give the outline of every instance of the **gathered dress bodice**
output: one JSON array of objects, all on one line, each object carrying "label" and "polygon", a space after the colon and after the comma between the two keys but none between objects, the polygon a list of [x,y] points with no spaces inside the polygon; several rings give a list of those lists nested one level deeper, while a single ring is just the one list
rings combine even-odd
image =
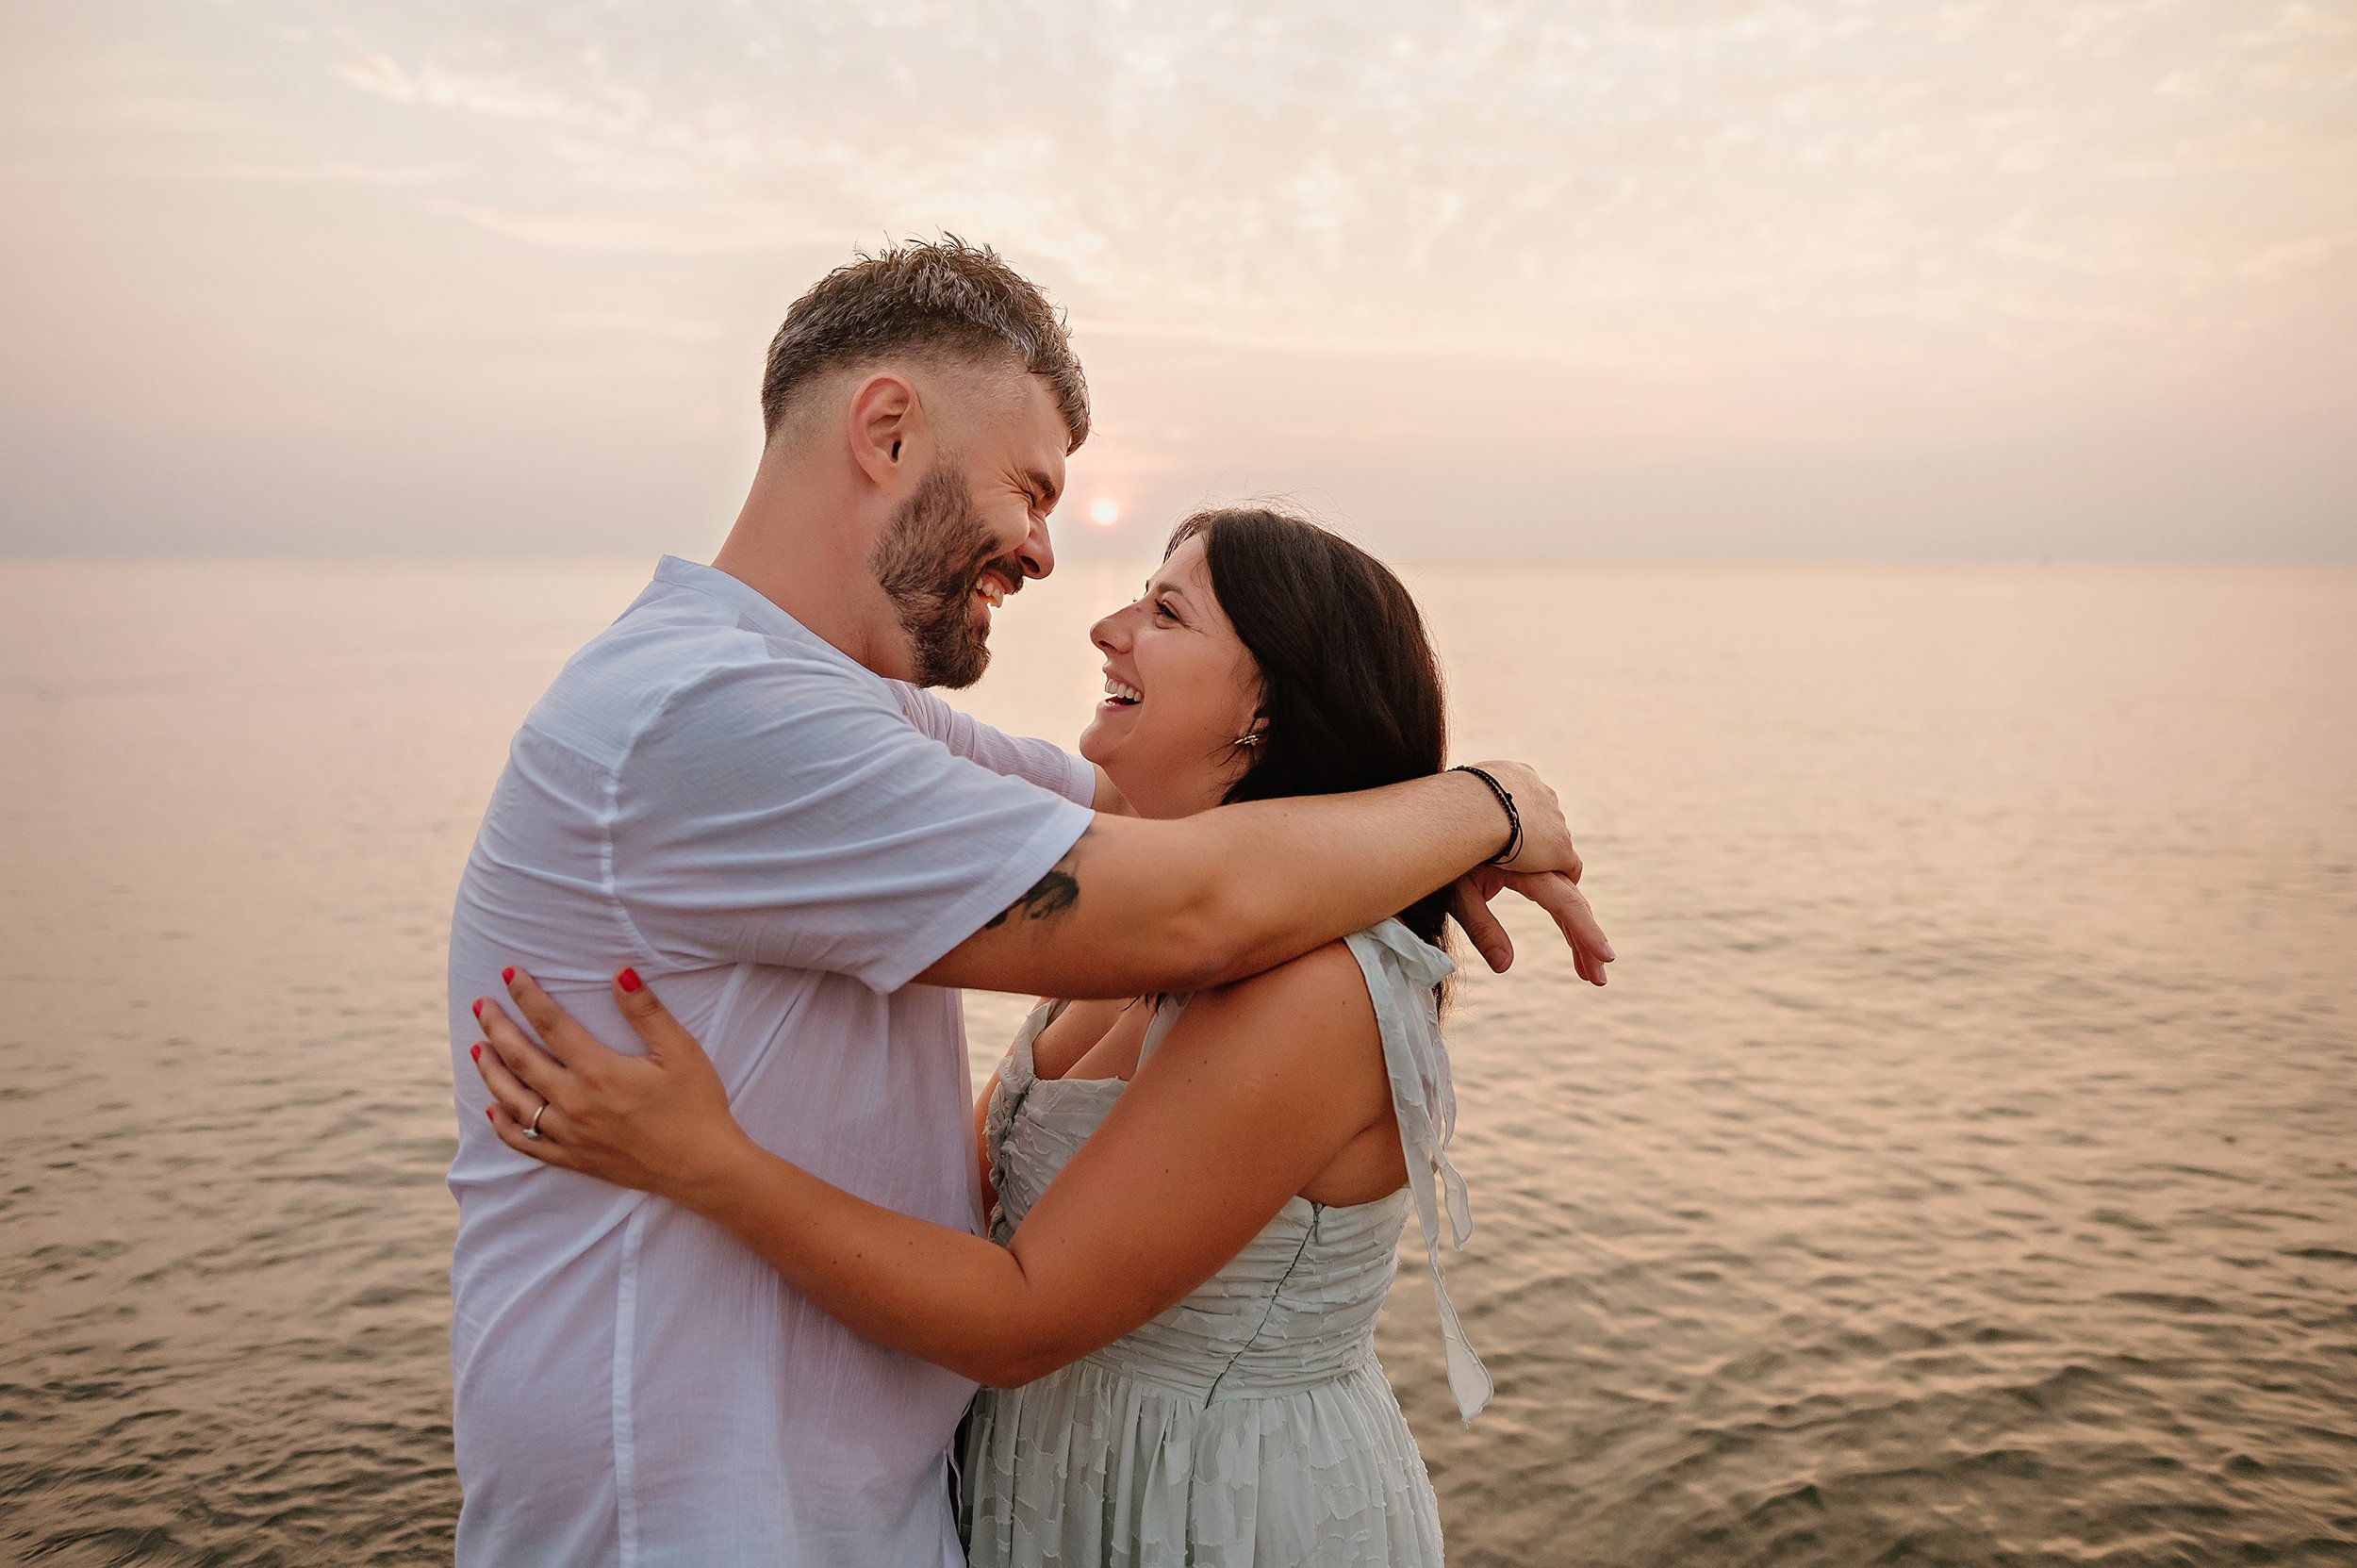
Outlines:
[{"label": "gathered dress bodice", "polygon": [[[1411,1203],[1404,1188],[1372,1202],[1349,1206],[1319,1205],[1297,1196],[1222,1269],[1175,1306],[1087,1360],[1211,1400],[1310,1387],[1360,1364],[1371,1356],[1376,1321],[1396,1273],[1397,1246]],[[1103,1119],[1124,1086],[1121,1079],[1038,1080],[1031,1070],[1030,1044],[1051,1015],[1043,1007],[1008,1054],[989,1114],[997,1205],[992,1236],[1003,1245],[1069,1157]]]},{"label": "gathered dress bodice", "polygon": [[[1440,1529],[1427,1478],[1373,1350],[1375,1325],[1396,1272],[1399,1237],[1411,1212],[1422,1217],[1452,1388],[1468,1420],[1489,1396],[1489,1378],[1466,1342],[1439,1274],[1440,1218],[1445,1211],[1459,1244],[1471,1228],[1462,1186],[1444,1150],[1455,1109],[1431,996],[1449,961],[1393,920],[1349,938],[1376,1006],[1410,1184],[1372,1202],[1336,1207],[1295,1197],[1229,1262],[1178,1303],[1109,1345],[1021,1389],[985,1390],[977,1402],[965,1453],[964,1522],[975,1568],[1152,1564],[1438,1564]],[[1002,1245],[1128,1087],[1122,1079],[1040,1079],[1032,1047],[1059,1008],[1045,1002],[1024,1023],[1001,1065],[983,1127],[997,1200],[991,1233]],[[1139,1053],[1141,1065],[1181,1014],[1185,998],[1162,999]]]}]

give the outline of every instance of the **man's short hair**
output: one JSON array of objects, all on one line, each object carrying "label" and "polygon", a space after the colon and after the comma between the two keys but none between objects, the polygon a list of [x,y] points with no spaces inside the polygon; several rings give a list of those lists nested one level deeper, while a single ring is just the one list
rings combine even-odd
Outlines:
[{"label": "man's short hair", "polygon": [[1003,262],[992,249],[948,235],[936,241],[915,241],[867,255],[829,273],[793,304],[768,348],[762,394],[765,430],[774,436],[801,391],[831,372],[896,357],[997,367],[1016,365],[1048,381],[1067,430],[1070,452],[1084,442],[1091,423],[1086,385],[1061,314],[1037,288]]}]

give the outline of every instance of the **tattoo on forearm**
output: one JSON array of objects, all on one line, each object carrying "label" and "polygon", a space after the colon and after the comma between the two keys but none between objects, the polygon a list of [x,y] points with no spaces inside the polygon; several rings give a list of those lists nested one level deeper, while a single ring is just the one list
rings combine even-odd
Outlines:
[{"label": "tattoo on forearm", "polygon": [[995,930],[1017,914],[1030,920],[1044,920],[1067,913],[1077,902],[1080,893],[1077,872],[1078,842],[1063,858],[1012,904],[985,923],[983,930]]}]

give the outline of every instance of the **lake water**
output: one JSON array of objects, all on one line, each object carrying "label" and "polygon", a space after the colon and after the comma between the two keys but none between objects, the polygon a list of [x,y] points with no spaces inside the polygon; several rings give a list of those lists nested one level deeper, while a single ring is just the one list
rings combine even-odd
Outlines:
[{"label": "lake water", "polygon": [[[2357,569],[2332,567],[1453,568],[1411,572],[1450,668],[1459,754],[1535,760],[1570,803],[1621,963],[1593,994],[1526,919],[1516,971],[1465,983],[1451,1028],[1476,1232],[1450,1278],[1499,1396],[1469,1428],[1448,1405],[1426,1293],[1405,1269],[1379,1343],[1431,1468],[1460,1565],[2357,1563]],[[0,564],[0,1560],[79,1564],[424,1563],[446,1558],[455,1509],[444,1359],[451,1132],[441,975],[448,900],[510,730],[565,655],[629,601],[650,562],[470,564]],[[997,668],[969,703],[995,722],[1070,739],[1097,689],[1082,631],[1139,573],[1074,565],[1001,613]],[[977,1066],[994,1059],[1022,1004],[975,996],[968,1012]]]}]

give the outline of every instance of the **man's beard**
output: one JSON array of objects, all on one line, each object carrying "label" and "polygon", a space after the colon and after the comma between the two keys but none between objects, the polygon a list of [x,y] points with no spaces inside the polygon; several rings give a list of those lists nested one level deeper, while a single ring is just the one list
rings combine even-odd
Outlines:
[{"label": "man's beard", "polygon": [[1019,589],[1026,577],[1018,557],[992,555],[996,542],[986,522],[976,512],[955,464],[944,455],[895,515],[875,547],[870,563],[910,641],[917,685],[954,688],[969,686],[981,678],[990,660],[985,633],[973,629],[973,596],[985,570],[998,569],[1012,593]]}]

